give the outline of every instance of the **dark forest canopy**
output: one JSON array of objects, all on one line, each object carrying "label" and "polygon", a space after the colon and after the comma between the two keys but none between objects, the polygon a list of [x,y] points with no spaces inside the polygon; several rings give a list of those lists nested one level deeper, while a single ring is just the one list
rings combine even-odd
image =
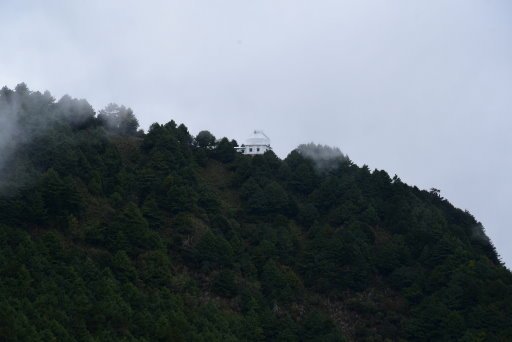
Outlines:
[{"label": "dark forest canopy", "polygon": [[[32,92],[23,83],[14,90],[3,88],[0,94],[0,340],[157,340],[198,341],[255,340],[304,341],[383,340],[454,341],[512,340],[512,275],[502,264],[482,225],[469,213],[454,207],[434,189],[426,191],[410,186],[382,171],[357,166],[338,150],[315,145],[302,146],[282,160],[271,152],[253,158],[235,153],[236,141],[216,138],[206,130],[193,137],[185,126],[173,122],[152,125],[146,134],[138,129],[138,122],[132,110],[113,104],[98,113],[85,101],[66,96],[57,101],[48,93]],[[323,156],[321,169],[313,156]]]}]

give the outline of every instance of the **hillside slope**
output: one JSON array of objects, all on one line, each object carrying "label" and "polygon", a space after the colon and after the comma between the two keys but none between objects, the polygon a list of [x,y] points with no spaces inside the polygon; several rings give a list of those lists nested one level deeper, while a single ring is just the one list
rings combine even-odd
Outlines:
[{"label": "hillside slope", "polygon": [[359,167],[340,154],[318,164],[312,157],[324,148],[310,145],[291,152],[283,161],[271,153],[251,158],[235,153],[236,142],[227,139],[203,141],[190,135],[186,127],[172,122],[152,125],[147,134],[137,130],[136,119],[128,108],[111,106],[97,115],[86,101],[65,97],[56,102],[49,93],[31,92],[23,83],[14,90],[3,88],[0,92],[0,330],[1,340],[90,340],[233,341],[237,340],[320,341],[364,340],[473,341],[512,340],[512,275],[501,263],[481,224],[470,214],[454,207],[435,190],[425,191],[407,185],[383,171]]}]

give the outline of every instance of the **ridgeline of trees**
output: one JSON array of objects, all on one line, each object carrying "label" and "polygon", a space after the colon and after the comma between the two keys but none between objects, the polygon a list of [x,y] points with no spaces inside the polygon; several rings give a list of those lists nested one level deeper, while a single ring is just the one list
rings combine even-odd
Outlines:
[{"label": "ridgeline of trees", "polygon": [[[435,190],[425,191],[408,185],[382,171],[357,166],[338,151],[310,145],[291,152],[283,161],[271,152],[252,158],[235,153],[236,142],[225,138],[218,140],[206,130],[193,137],[182,123],[153,124],[147,133],[141,131],[132,110],[112,104],[97,114],[87,102],[66,96],[57,102],[49,93],[31,92],[23,83],[14,90],[0,89],[0,121],[12,128],[9,141],[0,140],[0,248],[0,339],[10,341],[132,340],[153,341],[341,341],[345,340],[372,341],[503,341],[512,340],[512,275],[501,263],[481,224],[470,214],[454,207]],[[322,157],[323,172],[305,151],[335,153],[334,160]]]}]

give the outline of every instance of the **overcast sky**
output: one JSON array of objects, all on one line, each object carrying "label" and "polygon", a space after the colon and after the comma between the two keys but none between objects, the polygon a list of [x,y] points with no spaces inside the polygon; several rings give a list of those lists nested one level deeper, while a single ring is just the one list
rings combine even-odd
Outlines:
[{"label": "overcast sky", "polygon": [[106,1],[6,1],[0,1],[0,86],[26,82],[32,90],[49,90],[57,98],[67,93],[74,97],[85,98],[98,110],[112,101],[132,107],[144,128],[155,122],[182,121],[193,135],[206,128],[218,137],[227,136],[241,142],[256,128],[262,129],[270,136],[275,152],[282,157],[299,144],[312,141],[339,147],[358,164],[385,170],[406,182],[424,189],[435,187],[455,205],[472,213],[481,221],[508,267],[512,265],[511,195],[512,189],[511,127],[512,123],[512,1],[476,0],[402,0],[342,1],[302,0]]}]

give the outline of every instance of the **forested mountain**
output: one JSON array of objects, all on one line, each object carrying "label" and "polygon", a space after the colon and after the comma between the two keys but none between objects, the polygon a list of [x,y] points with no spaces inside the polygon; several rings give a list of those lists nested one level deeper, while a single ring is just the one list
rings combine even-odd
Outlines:
[{"label": "forested mountain", "polygon": [[97,114],[87,102],[66,96],[57,101],[48,93],[31,92],[23,83],[14,90],[3,88],[0,94],[0,339],[10,341],[108,341],[117,340],[166,341],[341,341],[345,340],[370,341],[512,341],[512,274],[502,265],[481,224],[469,213],[454,207],[435,190],[425,191],[408,185],[382,171],[357,166],[337,150],[313,145],[302,146],[282,160],[271,152],[253,158],[235,153],[236,142],[225,138],[217,140],[206,130],[194,138],[182,123],[153,124],[146,134],[140,130],[132,110],[112,104]]}]

